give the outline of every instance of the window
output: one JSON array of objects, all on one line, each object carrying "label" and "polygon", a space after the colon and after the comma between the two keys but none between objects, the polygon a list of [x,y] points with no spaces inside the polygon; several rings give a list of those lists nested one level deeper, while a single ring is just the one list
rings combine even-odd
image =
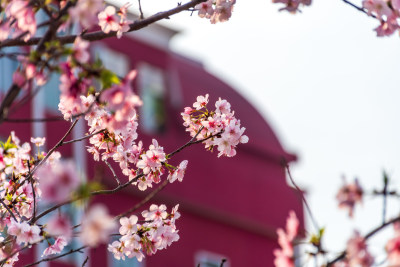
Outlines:
[{"label": "window", "polygon": [[123,77],[128,73],[129,69],[129,62],[126,55],[113,50],[104,45],[93,45],[92,49],[93,59],[94,60],[98,58],[102,61],[104,67],[114,72],[117,76],[122,77]]},{"label": "window", "polygon": [[58,107],[60,96],[61,93],[59,88],[60,82],[60,74],[55,72],[53,72],[50,77],[47,83],[42,87],[44,97],[45,99],[44,103],[46,108],[51,111],[56,112],[58,112]]},{"label": "window", "polygon": [[[200,251],[195,254],[195,266],[206,267],[218,267],[220,266],[223,259],[228,259],[227,257],[219,254],[206,251]],[[229,260],[228,260],[224,263],[224,267],[230,267]]]},{"label": "window", "polygon": [[152,134],[165,132],[166,122],[165,99],[165,87],[163,71],[146,63],[141,63],[138,68],[139,74],[138,78],[139,92],[143,104],[140,110],[140,124],[144,132]]}]

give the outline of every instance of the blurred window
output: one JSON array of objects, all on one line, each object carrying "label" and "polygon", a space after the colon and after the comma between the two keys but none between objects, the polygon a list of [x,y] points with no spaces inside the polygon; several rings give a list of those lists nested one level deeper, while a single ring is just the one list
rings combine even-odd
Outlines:
[{"label": "blurred window", "polygon": [[143,104],[140,110],[140,125],[142,130],[146,133],[152,134],[163,133],[166,129],[165,93],[166,89],[165,88],[164,74],[162,70],[146,63],[141,63],[138,68],[139,75],[138,80],[139,91]]}]

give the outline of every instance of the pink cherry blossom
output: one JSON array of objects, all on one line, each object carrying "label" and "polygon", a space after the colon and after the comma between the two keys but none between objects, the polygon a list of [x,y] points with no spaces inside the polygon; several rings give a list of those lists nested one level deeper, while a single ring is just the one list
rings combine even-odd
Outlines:
[{"label": "pink cherry blossom", "polygon": [[370,253],[369,252],[367,248],[366,240],[362,237],[358,231],[355,231],[353,237],[349,239],[347,243],[346,254],[346,259],[348,262],[350,266],[354,266],[369,267],[373,265],[374,259]]},{"label": "pink cherry blossom", "polygon": [[37,170],[36,175],[39,180],[39,187],[41,190],[43,199],[50,201],[57,202],[65,201],[79,185],[80,181],[75,164],[71,161],[67,161],[65,162],[56,162],[52,165],[47,164],[47,165],[41,167]]},{"label": "pink cherry blossom", "polygon": [[198,110],[202,109],[203,108],[207,105],[209,96],[207,93],[205,96],[199,96],[198,95],[197,100],[193,105],[193,107]]},{"label": "pink cherry blossom", "polygon": [[182,182],[187,166],[188,162],[186,159],[179,164],[178,168],[171,173],[170,174],[167,179],[172,183],[176,180],[178,179],[181,183]]},{"label": "pink cherry blossom", "polygon": [[71,238],[72,236],[72,232],[70,220],[66,215],[62,214],[54,214],[49,220],[46,225],[46,230],[50,235],[54,237],[61,236],[68,242]]},{"label": "pink cherry blossom", "polygon": [[158,206],[154,204],[153,204],[149,207],[151,208],[147,211],[143,211],[142,214],[142,216],[147,220],[151,221],[155,220],[159,220],[166,219],[167,216],[166,207],[167,206],[163,205]]},{"label": "pink cherry blossom", "polygon": [[30,141],[35,144],[35,145],[39,147],[39,146],[43,146],[46,140],[46,138],[45,137],[41,138],[40,137],[34,138],[32,136]]},{"label": "pink cherry blossom", "polygon": [[199,17],[204,18],[209,18],[213,15],[214,11],[213,6],[213,0],[208,0],[208,1],[201,3],[195,6],[195,9],[200,11],[198,13]]},{"label": "pink cherry blossom", "polygon": [[362,202],[363,190],[360,185],[357,179],[355,179],[354,183],[350,184],[347,184],[345,178],[343,178],[344,184],[339,190],[339,191],[336,196],[337,201],[338,200],[339,204],[339,208],[341,208],[348,209],[349,213],[349,216],[352,217],[353,215],[354,208],[356,203],[360,203]]},{"label": "pink cherry blossom", "polygon": [[118,19],[117,19],[116,15],[116,11],[115,7],[111,6],[107,6],[104,11],[100,12],[98,15],[99,25],[104,33],[108,33],[111,31],[117,31],[119,27]]},{"label": "pink cherry blossom", "polygon": [[87,41],[83,40],[82,39],[79,35],[75,40],[73,46],[73,55],[76,60],[81,63],[87,63],[90,57],[88,50],[89,44],[91,44]]},{"label": "pink cherry blossom", "polygon": [[123,235],[130,234],[137,231],[137,227],[136,224],[138,220],[138,217],[134,215],[131,215],[129,218],[125,217],[121,218],[120,221],[121,226],[119,230],[120,234]]},{"label": "pink cherry blossom", "polygon": [[275,258],[274,263],[276,267],[294,267],[294,259],[293,240],[297,237],[299,228],[299,222],[294,212],[290,210],[289,216],[286,223],[286,232],[280,228],[277,230],[278,238],[278,242],[281,248],[279,249],[275,249],[274,252]]},{"label": "pink cherry blossom", "polygon": [[114,220],[108,213],[107,209],[102,205],[98,204],[91,207],[84,217],[82,221],[81,227],[82,231],[81,232],[80,239],[82,243],[91,247],[95,247],[101,243],[103,243],[107,241],[112,231],[116,228],[116,224]]},{"label": "pink cherry blossom", "polygon": [[54,254],[58,254],[61,253],[61,252],[68,243],[66,240],[66,238],[62,236],[60,236],[55,240],[54,244],[45,249],[42,255],[42,257]]},{"label": "pink cherry blossom", "polygon": [[71,20],[75,22],[79,23],[83,26],[81,27],[88,29],[97,24],[98,22],[97,14],[104,8],[104,1],[102,0],[79,0],[81,1],[77,1],[75,6],[70,8],[68,11]]},{"label": "pink cherry blossom", "polygon": [[395,237],[389,240],[386,244],[385,249],[388,255],[388,260],[390,264],[391,265],[395,266],[400,265],[400,230],[399,232],[400,223],[396,222],[395,224],[394,222]]}]

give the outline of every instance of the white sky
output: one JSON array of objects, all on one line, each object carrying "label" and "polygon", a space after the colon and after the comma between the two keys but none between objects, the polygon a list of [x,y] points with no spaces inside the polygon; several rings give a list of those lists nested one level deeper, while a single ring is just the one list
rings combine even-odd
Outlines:
[{"label": "white sky", "polygon": [[[345,211],[338,211],[335,196],[341,182],[341,175],[345,174],[350,181],[357,175],[366,190],[370,192],[376,186],[382,186],[382,169],[386,170],[393,179],[392,188],[397,189],[400,184],[400,128],[399,124],[400,106],[399,74],[400,66],[400,41],[397,34],[389,38],[377,38],[373,28],[377,27],[377,22],[339,0],[314,0],[311,7],[302,8],[303,13],[295,15],[277,11],[280,6],[268,0],[238,0],[232,19],[226,23],[212,26],[208,20],[199,18],[194,14],[191,18],[189,12],[172,17],[166,24],[185,31],[173,39],[172,47],[175,51],[203,61],[210,72],[226,81],[258,108],[276,132],[286,150],[296,153],[300,160],[292,166],[294,177],[301,186],[307,190],[313,212],[320,225],[327,227],[325,244],[328,250],[342,249],[347,239],[356,227],[364,233],[381,222],[382,218],[381,198],[375,201],[366,196],[363,207],[356,208],[355,219],[348,220]],[[143,10],[149,14],[173,7],[178,2],[169,0],[150,0],[142,3]],[[370,243],[376,255],[382,251],[385,242],[377,240]],[[389,210],[392,215],[399,213],[400,201],[389,202]],[[137,10],[137,2],[133,2],[132,11]]]}]

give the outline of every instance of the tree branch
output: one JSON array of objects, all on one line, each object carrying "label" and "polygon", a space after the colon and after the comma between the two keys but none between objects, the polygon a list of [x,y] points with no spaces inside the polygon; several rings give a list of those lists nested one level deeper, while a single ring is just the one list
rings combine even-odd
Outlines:
[{"label": "tree branch", "polygon": [[[61,254],[57,256],[52,257],[43,259],[30,264],[24,266],[24,267],[28,267],[36,265],[40,263],[45,262],[51,261],[65,256],[73,253],[80,252],[81,252],[81,250],[86,248],[88,246],[83,246],[81,247],[76,249],[72,249],[69,251],[65,253]],[[86,263],[87,260],[86,259],[84,263]]]},{"label": "tree branch", "polygon": [[317,232],[318,230],[319,232],[320,228],[317,222],[314,217],[310,207],[302,191],[295,182],[291,174],[291,172],[289,166],[287,162],[285,162],[285,167],[287,171],[289,178],[291,182],[299,193],[300,193],[302,200],[304,204],[305,205],[310,217],[313,224],[316,229]]},{"label": "tree branch", "polygon": [[[382,230],[386,227],[396,222],[400,221],[400,216],[398,216],[375,228],[365,235],[364,239],[367,240]],[[334,259],[332,261],[328,262],[326,266],[329,267],[333,265],[335,263],[339,261],[344,259],[346,256],[346,251],[343,251],[341,254]]]},{"label": "tree branch", "polygon": [[370,14],[362,7],[360,7],[347,0],[341,0],[345,3],[351,6],[361,12],[367,15],[368,16],[372,16],[370,17],[376,18],[376,16],[372,14]]},{"label": "tree branch", "polygon": [[141,201],[138,203],[132,208],[119,215],[115,217],[115,220],[117,220],[135,211],[145,204],[150,200],[164,188],[166,187],[166,186],[169,182],[170,181],[166,179],[158,188],[154,190],[149,194]]},{"label": "tree branch", "polygon": [[[193,0],[185,4],[181,5],[167,11],[157,13],[147,18],[142,20],[138,20],[131,24],[128,32],[136,31],[156,22],[169,17],[172,15],[176,14],[193,7],[200,3],[207,1],[205,0]],[[29,39],[25,42],[21,40],[10,39],[0,42],[0,47],[21,46],[29,46],[38,44],[43,37],[37,37]],[[91,32],[80,35],[82,39],[89,41],[95,41],[104,39],[110,37],[116,36],[116,32],[105,33],[102,31],[94,31],[96,32]],[[73,43],[78,35],[71,35],[67,36],[56,37],[61,44]]]}]

